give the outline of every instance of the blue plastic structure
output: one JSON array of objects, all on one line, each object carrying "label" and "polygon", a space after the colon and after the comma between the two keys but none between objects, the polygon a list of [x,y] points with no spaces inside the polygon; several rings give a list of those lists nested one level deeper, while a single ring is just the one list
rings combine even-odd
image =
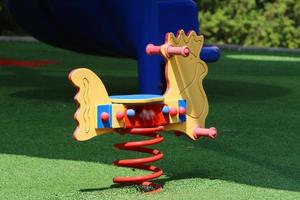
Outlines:
[{"label": "blue plastic structure", "polygon": [[[104,56],[125,57],[136,59],[138,62],[138,66],[140,89],[142,93],[160,94],[162,90],[161,86],[164,79],[161,66],[165,63],[160,56],[148,56],[145,52],[145,48],[147,43],[159,44],[163,43],[166,32],[175,32],[181,28],[187,32],[191,30],[199,32],[198,14],[198,10],[194,1],[190,0],[28,0],[24,1],[16,0],[4,0],[11,14],[17,23],[25,30],[39,40],[55,46],[84,53]],[[205,47],[201,53],[201,57],[204,61],[209,62],[216,61],[219,57],[219,49],[216,47]]]}]

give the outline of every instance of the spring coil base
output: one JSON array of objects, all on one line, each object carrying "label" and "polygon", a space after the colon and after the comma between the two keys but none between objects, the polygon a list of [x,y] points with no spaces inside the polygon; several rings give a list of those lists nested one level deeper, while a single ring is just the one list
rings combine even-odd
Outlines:
[{"label": "spring coil base", "polygon": [[114,177],[113,182],[117,183],[136,184],[151,188],[147,193],[157,192],[161,190],[161,186],[157,184],[150,181],[148,181],[159,177],[164,173],[161,169],[155,166],[151,165],[146,165],[147,163],[154,162],[163,158],[163,154],[159,150],[146,148],[143,146],[148,146],[152,145],[157,144],[163,141],[163,137],[156,132],[163,130],[162,125],[157,127],[147,128],[135,128],[121,132],[126,134],[139,135],[144,136],[153,137],[153,139],[140,141],[120,143],[113,145],[117,148],[121,150],[126,150],[147,153],[152,154],[153,156],[142,158],[135,159],[119,160],[116,161],[112,164],[122,167],[126,167],[152,171],[154,173],[147,175],[138,176],[130,177]]}]

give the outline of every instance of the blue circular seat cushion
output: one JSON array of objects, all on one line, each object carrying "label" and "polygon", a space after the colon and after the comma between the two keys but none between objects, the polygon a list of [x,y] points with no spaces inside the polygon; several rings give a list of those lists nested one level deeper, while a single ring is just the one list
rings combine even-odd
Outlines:
[{"label": "blue circular seat cushion", "polygon": [[110,100],[114,103],[125,103],[130,104],[147,103],[158,102],[162,102],[164,98],[162,95],[148,94],[133,94],[131,95],[116,95],[110,96]]}]

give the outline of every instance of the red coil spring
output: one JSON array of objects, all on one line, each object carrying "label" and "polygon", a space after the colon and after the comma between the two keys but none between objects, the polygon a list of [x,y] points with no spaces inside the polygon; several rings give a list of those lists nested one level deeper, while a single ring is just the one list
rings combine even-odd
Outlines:
[{"label": "red coil spring", "polygon": [[124,150],[134,151],[152,154],[153,156],[142,158],[135,159],[119,160],[115,161],[114,164],[115,165],[123,167],[127,167],[140,169],[152,171],[154,173],[147,175],[138,176],[130,177],[116,177],[112,180],[116,183],[136,184],[152,188],[148,193],[157,192],[161,190],[161,186],[150,181],[148,181],[159,177],[164,173],[161,169],[155,166],[151,165],[145,165],[148,163],[153,162],[159,160],[163,158],[163,154],[159,150],[146,148],[142,146],[154,145],[163,141],[163,137],[156,132],[163,130],[162,125],[157,127],[147,128],[135,128],[122,132],[128,134],[146,136],[152,137],[155,139],[146,140],[142,141],[128,142],[115,144],[114,146],[119,149]]}]

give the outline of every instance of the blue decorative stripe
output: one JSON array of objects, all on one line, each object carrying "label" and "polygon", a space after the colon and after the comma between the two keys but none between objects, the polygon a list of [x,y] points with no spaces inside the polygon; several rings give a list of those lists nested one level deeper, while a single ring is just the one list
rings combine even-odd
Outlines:
[{"label": "blue decorative stripe", "polygon": [[150,94],[134,94],[132,95],[116,95],[110,96],[110,99],[132,99],[134,100],[139,99],[137,100],[151,99],[162,98],[164,97],[160,95]]},{"label": "blue decorative stripe", "polygon": [[[97,122],[97,127],[98,129],[103,128],[112,128],[112,105],[108,104],[106,105],[98,105],[97,108],[97,114],[96,118]],[[101,119],[101,113],[103,112],[107,112],[109,115],[110,116],[109,121],[103,122]]]},{"label": "blue decorative stripe", "polygon": [[[185,99],[182,99],[178,100],[178,111],[180,107],[183,107],[186,111],[186,100]],[[179,117],[179,121],[181,122],[185,122],[186,120],[186,114],[184,115],[178,115]]]}]

